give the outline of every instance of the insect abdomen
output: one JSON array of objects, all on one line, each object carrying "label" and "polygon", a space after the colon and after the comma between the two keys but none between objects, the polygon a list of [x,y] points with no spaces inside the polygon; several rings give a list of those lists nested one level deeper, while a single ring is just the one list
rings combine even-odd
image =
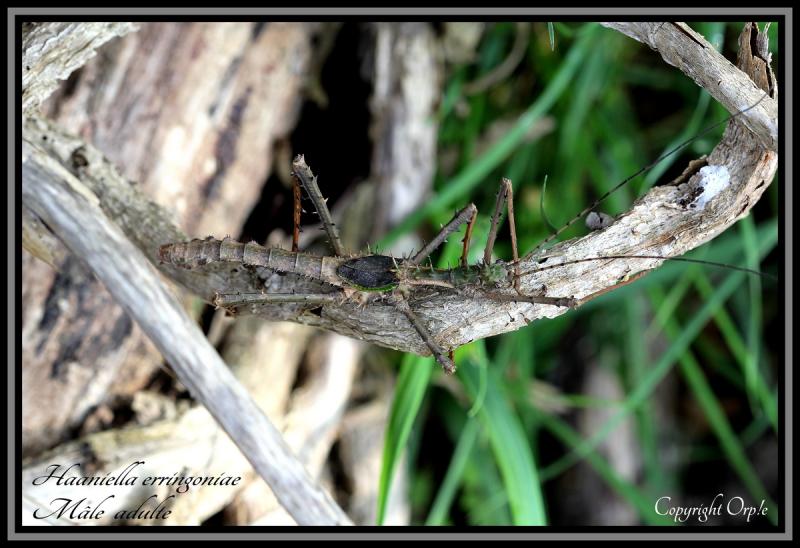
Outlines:
[{"label": "insect abdomen", "polygon": [[159,258],[162,262],[188,269],[197,268],[211,262],[231,262],[254,266],[262,266],[276,271],[297,274],[313,278],[326,280],[323,271],[323,258],[307,254],[292,252],[277,248],[266,248],[253,242],[245,244],[228,238],[221,240],[210,238],[205,240],[195,239],[191,241],[162,245],[159,250]]}]

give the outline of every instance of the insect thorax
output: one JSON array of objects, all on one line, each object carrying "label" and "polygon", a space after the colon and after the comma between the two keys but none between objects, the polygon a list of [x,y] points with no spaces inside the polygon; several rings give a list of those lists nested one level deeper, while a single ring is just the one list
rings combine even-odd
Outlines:
[{"label": "insect thorax", "polygon": [[495,287],[508,281],[507,265],[499,261],[492,264],[480,264],[468,266],[461,266],[449,269],[440,269],[425,267],[401,267],[402,272],[400,278],[407,278],[417,281],[432,280],[445,283],[456,288],[468,286],[484,286]]},{"label": "insect thorax", "polygon": [[369,255],[362,257],[357,257],[346,261],[337,268],[336,273],[349,284],[363,291],[389,291],[397,286],[399,282],[396,270],[398,262],[392,257],[380,255]]}]

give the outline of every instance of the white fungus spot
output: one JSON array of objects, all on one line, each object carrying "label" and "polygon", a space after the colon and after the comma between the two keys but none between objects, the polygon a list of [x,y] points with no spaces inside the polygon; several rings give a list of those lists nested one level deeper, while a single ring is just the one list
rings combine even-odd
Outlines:
[{"label": "white fungus spot", "polygon": [[692,206],[698,209],[704,209],[709,202],[724,189],[730,184],[730,174],[726,166],[722,165],[708,165],[699,170],[700,178],[698,183],[698,188],[703,190],[694,201]]}]

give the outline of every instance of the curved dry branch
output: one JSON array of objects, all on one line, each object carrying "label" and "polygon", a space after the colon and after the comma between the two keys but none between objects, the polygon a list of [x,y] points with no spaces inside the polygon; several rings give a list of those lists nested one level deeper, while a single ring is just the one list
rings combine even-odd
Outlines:
[{"label": "curved dry branch", "polygon": [[[740,54],[749,52],[749,61],[765,78],[763,85],[749,74],[729,61],[701,36],[684,23],[678,22],[608,22],[600,23],[647,45],[659,53],[666,62],[678,68],[703,88],[732,114],[744,110],[753,105],[757,105],[738,118],[756,137],[764,148],[774,152],[778,151],[778,119],[777,84],[770,65],[771,56],[768,50],[766,32],[752,34],[746,29],[748,40],[740,40]],[[755,51],[751,51],[752,45],[757,43]],[[764,91],[769,92],[769,97],[764,98]],[[756,39],[752,42],[748,41],[750,36]]]}]

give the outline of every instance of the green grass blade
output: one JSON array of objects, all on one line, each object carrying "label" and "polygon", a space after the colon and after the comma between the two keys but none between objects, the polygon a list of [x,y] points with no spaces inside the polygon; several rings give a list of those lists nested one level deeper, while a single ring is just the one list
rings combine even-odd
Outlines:
[{"label": "green grass blade", "polygon": [[[744,371],[745,383],[751,407],[754,411],[759,407],[758,385],[760,381],[759,362],[761,351],[760,345],[761,335],[760,328],[763,318],[761,302],[761,281],[755,276],[749,280],[749,299],[748,322],[746,330],[746,337],[748,349]],[[749,268],[760,269],[760,262],[758,248],[758,243],[756,239],[754,221],[750,215],[738,223],[745,253],[746,263]]]},{"label": "green grass blade", "polygon": [[[715,322],[729,350],[744,371],[746,367],[748,351],[746,346],[738,332],[733,320],[725,309],[721,309],[714,315]],[[754,389],[762,412],[768,419],[774,431],[778,433],[778,409],[777,394],[767,386],[766,380],[758,373],[755,378],[755,385]],[[705,298],[713,292],[713,285],[704,277],[695,279],[695,286],[702,297]]]},{"label": "green grass blade", "polygon": [[385,517],[385,512],[395,468],[406,445],[415,419],[418,413],[429,384],[431,376],[436,365],[433,358],[425,358],[407,354],[403,360],[397,380],[395,393],[386,428],[381,473],[379,481],[377,514],[376,523],[381,526]]},{"label": "green grass blade", "polygon": [[425,525],[444,525],[446,519],[462,477],[470,455],[477,439],[480,428],[480,422],[476,419],[467,421],[462,431],[453,453],[448,469],[426,519]]},{"label": "green grass blade", "polygon": [[474,160],[449,182],[444,187],[434,198],[410,215],[381,240],[380,247],[387,247],[396,241],[400,236],[409,232],[432,214],[450,207],[463,198],[480,183],[504,160],[518,147],[531,127],[552,108],[555,103],[568,88],[579,68],[592,49],[597,33],[597,26],[588,26],[571,48],[559,70],[539,97],[519,118],[517,122],[506,135],[489,148],[484,154]]},{"label": "green grass blade", "polygon": [[[717,437],[730,464],[740,478],[756,504],[764,500],[768,510],[768,517],[773,524],[777,523],[777,507],[768,494],[759,478],[747,459],[745,452],[725,415],[721,405],[717,399],[694,356],[690,351],[686,351],[680,358],[680,365],[684,378],[691,389],[712,429]],[[664,329],[670,339],[680,336],[677,322],[670,318],[664,325]]]},{"label": "green grass blade", "polygon": [[[644,300],[640,298],[626,300],[625,308],[627,323],[625,342],[625,351],[628,385],[635,386],[646,376],[648,360],[648,356],[644,326],[646,313]],[[651,402],[647,400],[635,413],[637,431],[641,446],[642,459],[647,485],[651,488],[651,492],[663,492],[666,486],[664,481],[663,466],[658,445],[658,422]]]},{"label": "green grass blade", "polygon": [[[599,455],[594,451],[590,451],[586,457],[587,462],[598,474],[618,495],[629,503],[639,514],[644,522],[649,525],[674,525],[673,521],[666,516],[660,516],[654,512],[653,500],[643,494],[629,481],[623,478]],[[580,435],[571,428],[563,421],[557,418],[541,412],[536,412],[543,426],[566,445],[574,447],[581,443]]]},{"label": "green grass blade", "polygon": [[744,273],[736,272],[727,277],[710,298],[683,329],[657,363],[631,393],[617,413],[607,421],[594,435],[577,446],[569,453],[542,470],[542,475],[549,478],[561,473],[583,458],[601,442],[620,424],[622,420],[641,405],[652,393],[661,381],[669,372],[674,364],[686,350],[712,315],[733,293],[744,281]]},{"label": "green grass blade", "polygon": [[[520,421],[510,405],[501,383],[494,372],[489,370],[485,400],[478,414],[489,436],[494,456],[502,476],[514,525],[546,525],[546,514],[537,469],[528,439]],[[465,366],[459,369],[458,376],[469,394],[474,399],[478,393],[479,373],[476,367]]]}]

